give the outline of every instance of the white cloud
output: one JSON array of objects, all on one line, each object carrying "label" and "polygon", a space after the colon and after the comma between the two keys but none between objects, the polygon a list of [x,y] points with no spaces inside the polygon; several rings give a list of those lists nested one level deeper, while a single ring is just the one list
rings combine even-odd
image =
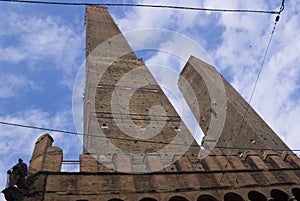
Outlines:
[{"label": "white cloud", "polygon": [[9,12],[5,12],[0,15],[2,19],[0,23],[0,42],[2,37],[11,39],[10,44],[0,43],[0,61],[22,64],[24,69],[25,64],[31,67],[31,70],[40,69],[46,66],[40,62],[46,62],[51,64],[50,68],[61,70],[63,73],[65,79],[61,81],[70,88],[72,87],[74,74],[77,72],[81,64],[79,59],[83,59],[84,55],[83,45],[84,37],[84,33],[83,29],[79,30],[75,28],[80,22],[75,22],[69,23],[58,17],[49,16],[41,17],[30,17],[26,15]]},{"label": "white cloud", "polygon": [[[77,22],[63,19],[59,17],[49,16],[42,14],[38,16],[31,13],[20,13],[3,9],[0,14],[0,60],[1,64],[0,75],[0,100],[3,101],[8,98],[25,99],[27,100],[33,97],[29,93],[38,90],[44,90],[41,86],[34,82],[36,76],[44,70],[48,68],[59,73],[62,78],[61,83],[66,86],[72,89],[75,75],[80,66],[85,54],[84,49],[84,31],[82,22]],[[22,157],[28,165],[33,149],[35,141],[39,136],[47,131],[38,130],[0,124],[0,144],[1,154],[0,161],[2,165],[0,168],[0,176],[3,180],[0,184],[0,188],[4,189],[6,175],[6,171],[14,165],[17,161],[18,157]],[[6,110],[5,105],[9,110],[14,110],[14,105],[0,104],[0,121],[33,126],[66,130],[74,130],[73,121],[71,111],[50,111],[42,110],[37,108],[23,111],[16,111],[9,114],[1,112]],[[49,132],[55,139],[54,145],[63,148],[65,158],[77,159],[82,150],[82,144],[79,137],[73,135],[51,132]],[[47,102],[45,102],[42,108],[47,108]],[[4,200],[3,195],[0,195],[0,200]],[[24,108],[28,108],[27,104]]]},{"label": "white cloud", "polygon": [[298,53],[300,50],[300,37],[297,33],[300,29],[300,20],[294,14],[300,6],[300,4],[292,1],[287,8],[288,12],[283,14],[276,30],[269,60],[266,64],[258,87],[259,87],[255,96],[254,105],[263,112],[265,117],[273,127],[286,141],[290,145],[294,148],[299,148],[298,132],[300,128],[299,124],[300,122],[300,118],[296,116],[298,115],[300,110],[300,96],[299,91],[300,85],[299,81],[300,69],[299,70],[300,57]]},{"label": "white cloud", "polygon": [[6,73],[1,73],[0,76],[0,81],[1,79],[0,86],[1,90],[0,91],[0,99],[3,98],[7,98],[14,97],[18,95],[20,95],[20,93],[29,92],[32,90],[42,90],[37,86],[32,81],[21,75],[17,75]]},{"label": "white cloud", "polygon": [[[283,13],[275,31],[272,43],[257,86],[255,92],[252,102],[253,106],[259,113],[284,140],[289,145],[293,148],[297,148],[299,143],[295,141],[298,133],[300,118],[295,115],[300,110],[299,101],[299,66],[300,58],[298,54],[300,46],[300,40],[298,32],[300,29],[300,21],[296,14],[299,3],[295,2],[291,2],[286,5],[286,9]],[[274,24],[275,16],[246,14],[220,14],[219,22],[225,29],[222,35],[222,42],[215,52],[214,59],[218,62],[221,69],[231,73],[233,84],[248,101],[254,85],[272,29]],[[237,3],[237,1],[231,1],[230,7],[235,8],[242,8],[242,3]],[[257,2],[257,6],[252,5],[250,6],[267,9],[268,5],[262,2]],[[206,1],[206,5],[211,4],[216,1]]]},{"label": "white cloud", "polygon": [[[139,28],[151,28],[155,27],[175,30],[185,34],[195,39],[200,43],[216,47],[216,48],[209,51],[221,72],[226,72],[225,76],[229,78],[234,87],[248,100],[255,82],[274,23],[276,15],[247,13],[223,13],[182,11],[176,10],[163,10],[134,8],[129,12],[127,12],[124,18],[116,18],[117,22],[123,31]],[[300,8],[299,2],[293,1],[291,2],[286,2],[286,9],[282,14],[276,30],[274,36],[267,58],[252,101],[252,105],[271,126],[292,148],[296,148],[297,144],[291,139],[297,139],[296,134],[300,128],[299,125],[300,118],[296,115],[299,110],[299,77],[300,73],[298,69],[300,61],[299,56],[300,37],[298,33],[300,29],[300,20],[297,13]],[[272,3],[260,0],[254,1],[248,1],[230,0],[225,2],[216,0],[208,0],[201,3],[193,1],[176,1],[173,5],[187,5],[212,8],[237,9],[272,10],[278,10],[282,2]],[[197,30],[210,30],[212,26],[218,26],[223,28],[222,32],[215,33],[217,36],[211,36],[197,35]],[[147,62],[153,61],[164,62],[171,58],[156,55]],[[220,44],[213,43],[213,37],[219,36],[221,39]],[[170,82],[170,79],[158,77],[163,84]],[[159,68],[152,70],[153,74],[161,75]],[[167,63],[163,63],[163,65],[172,65],[170,61]],[[149,1],[137,1],[143,3],[149,3]],[[202,19],[206,19],[201,23],[196,23]]]},{"label": "white cloud", "polygon": [[[126,12],[124,17],[114,17],[122,31],[127,31],[139,28],[165,28],[175,30],[194,38],[200,43],[217,47],[210,52],[218,66],[227,76],[232,78],[231,82],[243,96],[248,99],[258,72],[274,21],[275,16],[261,14],[200,12],[165,9],[134,8]],[[299,72],[300,59],[298,55],[300,51],[300,19],[297,13],[300,9],[300,3],[296,1],[290,1],[286,3],[286,9],[283,13],[277,27],[270,50],[253,99],[252,104],[261,115],[292,148],[299,148],[300,141],[297,136],[300,129]],[[82,31],[75,30],[62,19],[54,17],[28,17],[1,11],[0,34],[0,60],[7,62],[18,63],[28,60],[34,69],[39,67],[34,65],[41,59],[49,59],[56,64],[55,68],[62,70],[66,74],[72,74],[80,67],[74,68],[78,55],[84,39]],[[30,110],[4,116],[0,120],[68,130],[71,121],[68,113],[60,112],[53,115],[39,110]],[[0,126],[1,137],[0,148],[4,149],[12,146],[18,150],[17,154],[23,155],[29,159],[33,146],[34,140],[43,132],[6,126]],[[222,1],[218,0],[207,0],[203,2],[195,1],[182,1],[162,2],[167,4],[210,7],[211,8],[230,8],[266,9],[271,10],[280,8],[280,1],[273,5],[268,5],[269,2],[258,0],[243,1],[235,0]],[[30,88],[33,84],[22,76],[17,86],[6,86],[6,92],[0,92],[0,96],[11,96],[24,85]],[[147,62],[160,65],[173,66],[174,62],[171,57],[156,55]],[[65,152],[72,149],[72,143],[65,143],[64,135],[56,134],[54,139],[63,147]],[[222,32],[217,32],[215,36],[205,36],[198,30],[210,30],[213,25],[223,27]],[[14,44],[6,45],[1,41],[1,37],[8,34],[18,37]],[[172,90],[172,79],[168,79],[167,76],[159,76],[159,80],[165,85]],[[1,163],[15,159],[18,155],[7,155],[2,155]],[[217,36],[221,38],[221,44],[214,44],[212,39]],[[161,4],[161,1],[136,1],[140,3],[154,3]],[[165,75],[158,68],[153,70],[159,75]],[[2,177],[6,167],[1,167]],[[6,82],[11,83],[15,78],[2,78],[12,80]],[[164,46],[171,46],[172,44],[165,42]]]},{"label": "white cloud", "polygon": [[9,61],[14,63],[18,63],[26,58],[26,56],[24,52],[22,50],[14,48],[15,47],[5,47],[0,49],[0,61]]},{"label": "white cloud", "polygon": [[[130,11],[125,14],[125,17],[121,18],[114,16],[115,21],[116,20],[122,31],[126,31],[134,29],[149,28],[174,28],[178,31],[183,31],[197,25],[206,25],[208,19],[204,17],[203,13],[195,11],[188,10],[174,9],[159,9],[135,7]],[[155,1],[139,0],[135,2],[139,4],[164,5],[168,5],[192,7],[200,7],[204,4],[198,1],[186,1],[178,0],[170,2],[164,2],[156,0]]]},{"label": "white cloud", "polygon": [[[1,179],[6,177],[5,173],[9,169],[16,163],[19,157],[23,158],[29,166],[29,162],[34,146],[35,140],[41,135],[48,132],[34,129],[28,129],[20,127],[4,125],[0,124],[0,149],[1,151],[0,156],[0,161],[2,165],[0,171]],[[10,115],[0,116],[0,121],[33,126],[66,130],[70,130],[72,127],[72,118],[70,112],[58,112],[52,115],[47,112],[36,109],[25,111],[21,111]],[[78,136],[59,133],[49,132],[55,140],[54,146],[58,146],[62,148],[65,156],[72,154],[78,155],[82,150],[82,145]],[[4,189],[3,182],[0,188]],[[65,157],[70,159],[70,156]]]},{"label": "white cloud", "polygon": [[[0,100],[9,98],[24,99],[27,101],[33,97],[29,93],[38,90],[45,90],[35,82],[35,78],[42,72],[49,70],[57,72],[62,79],[61,83],[72,90],[75,74],[78,70],[85,55],[84,48],[84,34],[83,23],[68,19],[52,16],[48,16],[45,14],[35,15],[32,13],[20,13],[10,10],[3,10],[0,14],[0,60],[1,64],[0,75]],[[18,157],[22,157],[28,165],[33,149],[35,141],[39,136],[47,131],[38,130],[0,124],[0,136],[1,162],[0,173],[2,180],[0,187],[4,188],[5,176],[6,171],[17,162]],[[67,130],[74,130],[73,121],[71,111],[49,111],[38,109],[35,105],[33,109],[13,112],[9,114],[1,112],[7,109],[14,110],[14,105],[0,104],[0,121],[49,128]],[[54,145],[63,148],[65,158],[77,159],[82,150],[82,144],[79,137],[73,135],[51,132],[49,132],[55,139]],[[46,109],[48,104],[46,101],[42,107]],[[53,76],[44,74],[40,76]],[[23,107],[28,109],[28,104]],[[1,195],[0,200],[5,200]]]}]

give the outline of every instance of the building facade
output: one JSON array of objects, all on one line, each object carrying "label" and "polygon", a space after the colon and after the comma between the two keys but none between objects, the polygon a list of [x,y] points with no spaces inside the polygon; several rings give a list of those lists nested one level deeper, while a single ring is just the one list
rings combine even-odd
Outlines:
[{"label": "building facade", "polygon": [[[86,85],[84,103],[84,150],[80,157],[80,172],[60,172],[63,159],[63,152],[60,148],[52,146],[53,140],[49,134],[42,135],[36,142],[30,165],[28,183],[31,187],[30,195],[21,199],[28,201],[90,201],[94,200],[109,201],[263,201],[279,201],[300,200],[300,160],[284,143],[247,103],[213,67],[194,57],[190,58],[182,72],[178,84],[184,96],[206,136],[203,140],[204,152],[198,145],[174,108],[146,67],[142,59],[137,58],[105,7],[87,6],[86,13]],[[216,83],[213,77],[220,77],[226,101],[218,103],[219,85],[208,86],[207,83]],[[218,122],[224,120],[220,136],[214,134],[220,130],[211,129],[212,122]],[[219,111],[225,111],[227,116],[223,115]],[[192,98],[191,89],[196,96]],[[211,95],[214,90],[216,95]]]}]

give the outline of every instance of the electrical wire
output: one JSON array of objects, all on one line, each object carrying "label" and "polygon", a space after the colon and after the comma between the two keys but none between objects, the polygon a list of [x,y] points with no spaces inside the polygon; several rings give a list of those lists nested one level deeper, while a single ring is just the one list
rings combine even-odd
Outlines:
[{"label": "electrical wire", "polygon": [[[270,45],[273,38],[274,33],[276,28],[277,23],[279,22],[280,16],[280,15],[284,9],[285,0],[282,0],[281,6],[278,14],[275,19],[275,22],[271,33],[268,42],[263,58],[253,87],[245,112],[242,118],[242,119],[239,131],[238,130],[237,134],[241,133],[243,126],[242,126],[248,113],[256,88],[262,71],[264,66],[267,55],[268,54]],[[223,179],[225,171],[220,178],[218,186],[220,186],[221,183]],[[229,160],[228,159],[224,167],[224,170],[226,170],[228,166],[229,162]],[[237,139],[234,135],[233,138],[233,139]]]},{"label": "electrical wire", "polygon": [[[249,12],[260,13],[277,14],[275,22],[264,56],[251,94],[245,113],[243,116],[241,126],[245,119],[249,109],[251,101],[252,101],[254,93],[264,65],[265,61],[273,36],[275,29],[280,17],[281,12],[284,10],[284,0],[282,2],[281,9],[278,11],[249,10],[223,9],[200,8],[192,7],[168,6],[158,5],[136,4],[129,4],[107,3],[98,4],[84,3],[60,2],[31,1],[21,0],[0,0],[0,2],[5,2],[26,3],[43,4],[79,6],[89,5],[112,6],[145,7],[160,8],[179,9],[198,10],[202,11],[225,12]],[[0,124],[11,126],[23,127],[24,128],[35,129],[60,133],[63,133],[73,135],[89,136],[106,138],[111,139],[131,141],[139,141],[149,143],[168,144],[171,142],[166,142],[146,140],[133,139],[114,137],[110,137],[95,135],[80,133],[72,131],[61,130],[57,129],[48,128],[19,124],[0,121]],[[215,147],[218,148],[226,149],[257,150],[263,150],[284,151],[300,151],[300,149],[274,149],[262,148],[240,147]],[[240,127],[239,134],[242,128]],[[199,146],[197,145],[190,145],[193,146]],[[185,145],[183,144],[177,144],[180,145]],[[221,183],[222,176],[220,181]]]},{"label": "electrical wire", "polygon": [[[56,129],[41,127],[27,125],[14,123],[0,121],[0,124],[10,126],[19,127],[38,130],[49,131],[71,135],[85,136],[110,139],[116,140],[131,141],[135,141],[148,143],[159,144],[163,144],[167,145],[171,143],[169,142],[158,141],[152,140],[145,140],[137,139],[133,138],[133,139],[117,137],[112,137],[96,135],[82,133],[71,131]],[[294,149],[274,149],[262,147],[261,148],[257,147],[253,148],[254,147],[236,147],[216,146],[215,148],[225,149],[240,150],[261,150],[280,151],[300,151],[300,148]],[[178,143],[174,145],[179,145],[186,146],[186,144],[178,144]],[[192,143],[191,147],[195,146],[199,147],[199,145],[193,145]]]},{"label": "electrical wire", "polygon": [[179,6],[163,5],[143,4],[123,3],[86,3],[66,2],[47,1],[21,0],[0,0],[0,2],[7,2],[35,4],[42,4],[55,5],[76,6],[80,6],[95,5],[99,6],[116,7],[136,7],[157,8],[170,9],[191,10],[199,11],[220,12],[236,12],[251,13],[272,14],[279,14],[280,11],[264,10],[260,10],[240,9],[223,9],[209,8],[193,7]]},{"label": "electrical wire", "polygon": [[[102,3],[98,4],[86,3],[62,2],[46,1],[38,1],[16,0],[0,0],[0,2],[5,2],[26,3],[43,4],[66,5],[81,6],[85,5],[89,5],[112,6],[129,6],[142,7],[165,8],[182,9],[197,10],[207,11],[226,12],[250,12],[261,13],[278,14],[277,18],[282,11],[283,11],[284,7],[284,0],[283,0],[282,5],[279,11],[274,11],[252,10],[248,10],[240,9],[242,10],[232,9],[218,9],[204,8],[186,7],[161,5],[139,4],[131,4],[109,3]],[[0,124],[6,125],[15,126],[26,128],[36,129],[41,130],[62,133],[76,135],[80,135],[84,136],[85,135],[92,136],[94,135],[90,135],[71,131],[67,131],[56,129],[48,128],[33,126],[19,124],[6,122],[0,122]],[[246,112],[244,116],[245,117],[247,112],[249,108],[249,105],[252,99],[257,83],[263,66],[267,53],[271,40],[272,39],[270,39],[267,50],[265,54],[264,58],[253,90],[251,96]],[[154,143],[156,142],[154,141],[138,140],[140,141]],[[165,144],[169,144],[169,142],[158,142],[156,143]],[[113,137],[109,137],[112,139],[117,139],[122,140],[121,138]],[[123,140],[131,140],[138,141],[135,139],[128,139],[124,138]],[[274,27],[274,31],[273,29],[271,37],[272,36],[275,29],[275,25]],[[103,137],[97,135],[93,137]]]}]

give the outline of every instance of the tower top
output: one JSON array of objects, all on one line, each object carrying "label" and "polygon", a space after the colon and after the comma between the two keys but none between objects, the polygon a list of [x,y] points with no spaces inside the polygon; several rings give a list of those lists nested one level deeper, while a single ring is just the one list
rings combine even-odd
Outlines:
[{"label": "tower top", "polygon": [[[105,8],[94,6],[89,6],[86,11],[86,49],[87,53],[86,66],[86,82],[84,112],[84,133],[86,133],[84,140],[85,152],[89,152],[99,162],[105,166],[100,170],[105,171],[117,170],[128,172],[151,172],[160,170],[169,166],[175,162],[180,156],[184,155],[196,159],[199,152],[199,147],[182,120],[149,71],[142,60],[137,58],[132,49]],[[157,161],[152,163],[149,161]]]},{"label": "tower top", "polygon": [[[214,67],[194,57],[191,57],[181,73],[180,79],[178,83],[183,94],[195,116],[196,116],[195,111],[199,110],[201,115],[197,119],[203,131],[206,135],[202,142],[205,146],[209,141],[211,136],[208,134],[211,127],[211,120],[220,118],[213,108],[217,105],[211,98],[209,87],[216,87],[214,83],[208,86],[204,76],[199,73],[201,71],[206,71],[211,73],[210,77],[214,75],[220,76],[225,91],[226,105],[222,108],[226,113],[226,118],[217,143],[216,142],[216,147],[221,149],[225,154],[239,154],[239,155],[248,150],[256,152],[262,156],[266,150],[270,150],[281,153],[290,149],[255,111],[243,98],[224,78]],[[190,86],[197,96],[197,101],[192,101],[188,86]],[[188,83],[184,82],[186,79]]]}]

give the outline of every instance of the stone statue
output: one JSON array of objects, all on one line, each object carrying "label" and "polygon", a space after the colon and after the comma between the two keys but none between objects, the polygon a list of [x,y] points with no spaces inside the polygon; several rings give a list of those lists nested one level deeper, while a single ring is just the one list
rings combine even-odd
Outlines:
[{"label": "stone statue", "polygon": [[18,188],[21,189],[27,190],[28,188],[25,181],[26,181],[27,171],[27,166],[20,157],[18,161],[18,162],[14,167],[13,165],[12,171],[10,170],[8,171],[9,177],[9,181],[8,186],[10,187],[16,185],[17,185]]},{"label": "stone statue", "polygon": [[27,170],[28,172],[27,166],[20,157],[18,161],[18,162],[12,169],[7,171],[8,177],[8,183],[7,188],[2,191],[6,200],[9,201],[18,201],[22,200],[23,197],[28,195],[29,191],[29,187],[26,183]]}]

